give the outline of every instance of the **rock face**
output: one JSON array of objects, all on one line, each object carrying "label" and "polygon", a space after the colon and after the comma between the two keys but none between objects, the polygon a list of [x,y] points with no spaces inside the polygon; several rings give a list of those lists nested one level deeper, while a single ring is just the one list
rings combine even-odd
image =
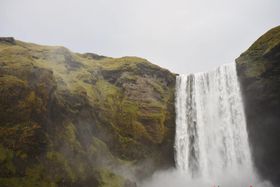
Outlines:
[{"label": "rock face", "polygon": [[15,44],[15,39],[12,37],[0,37],[0,42],[5,43]]},{"label": "rock face", "polygon": [[272,181],[276,186],[280,186],[280,164],[279,160],[280,156],[280,145],[279,147],[280,139],[280,25],[265,34],[261,37],[244,53],[236,60],[238,73],[243,92],[245,104],[245,110],[247,117],[247,121],[249,134],[249,138],[251,143],[255,165],[259,172],[264,178]]},{"label": "rock face", "polygon": [[175,124],[174,99],[175,75],[164,69],[150,63],[144,59],[134,57],[112,58],[97,55],[92,53],[82,54],[74,53],[63,47],[54,47],[37,45],[9,39],[0,39],[0,186],[6,187],[21,186],[27,187],[38,186],[107,186],[126,187],[133,186],[140,179],[149,175],[156,170],[173,166],[173,145]]},{"label": "rock face", "polygon": [[[91,53],[82,54],[74,53],[63,47],[51,47],[22,42],[10,37],[0,37],[0,187],[64,186],[69,187],[135,187],[138,181],[150,175],[157,170],[174,166],[173,148],[175,128],[174,93],[175,81],[175,75],[164,69],[150,63],[144,59],[134,57],[112,58]],[[255,164],[261,176],[272,181],[276,186],[280,186],[280,144],[280,27],[276,27],[261,37],[244,53],[236,61],[238,74],[243,91],[249,136]]]}]

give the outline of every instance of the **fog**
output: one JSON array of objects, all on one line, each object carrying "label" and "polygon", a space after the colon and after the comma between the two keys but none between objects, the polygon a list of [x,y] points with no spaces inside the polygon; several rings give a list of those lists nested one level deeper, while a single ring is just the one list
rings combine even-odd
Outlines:
[{"label": "fog", "polygon": [[252,44],[257,38],[269,29],[280,24],[280,0],[274,0],[173,0],[72,0],[50,0],[46,1],[40,0],[0,0],[0,36],[13,36],[17,39],[36,43],[52,45],[62,45],[79,52],[92,52],[113,57],[130,56],[139,56],[147,59],[174,72],[181,73],[204,71],[211,69],[225,63],[230,63]]},{"label": "fog", "polygon": [[196,180],[194,179],[187,178],[185,173],[181,172],[177,170],[168,170],[170,171],[165,171],[156,173],[149,179],[140,184],[140,187],[158,187],[162,186],[167,187],[212,187],[216,186],[223,187],[251,187],[249,186],[256,187],[272,187],[272,186],[269,182],[260,180],[252,174],[247,173],[244,171],[239,171],[241,172],[237,176],[231,175],[230,177],[224,176],[220,176],[219,179],[212,178],[208,180],[201,180],[200,178]]}]

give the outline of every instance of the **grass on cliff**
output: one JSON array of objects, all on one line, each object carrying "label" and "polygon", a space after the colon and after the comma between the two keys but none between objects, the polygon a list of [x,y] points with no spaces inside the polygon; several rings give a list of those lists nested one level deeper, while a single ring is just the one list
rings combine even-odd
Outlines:
[{"label": "grass on cliff", "polygon": [[238,64],[239,64],[246,67],[243,68],[246,70],[245,75],[248,77],[255,78],[261,75],[270,65],[269,60],[266,59],[266,56],[270,53],[275,49],[280,46],[280,26],[279,26],[270,30],[259,38],[256,42],[252,43],[254,44],[236,60]]},{"label": "grass on cliff", "polygon": [[[30,187],[37,186],[56,186],[60,184],[77,184],[92,177],[97,180],[100,186],[124,186],[124,178],[114,172],[112,168],[119,165],[131,167],[139,160],[151,157],[154,150],[149,145],[156,146],[161,144],[167,130],[165,124],[168,100],[172,97],[172,89],[162,84],[160,77],[165,71],[141,58],[134,57],[112,58],[104,57],[96,59],[81,54],[73,53],[64,47],[56,46],[43,46],[17,41],[16,45],[4,44],[0,42],[0,63],[1,67],[0,84],[1,103],[0,114],[0,138],[1,142],[0,149],[0,186],[26,186]],[[81,129],[85,130],[90,137],[85,137]],[[84,120],[90,124],[79,123]],[[135,97],[142,94],[141,98]]]}]

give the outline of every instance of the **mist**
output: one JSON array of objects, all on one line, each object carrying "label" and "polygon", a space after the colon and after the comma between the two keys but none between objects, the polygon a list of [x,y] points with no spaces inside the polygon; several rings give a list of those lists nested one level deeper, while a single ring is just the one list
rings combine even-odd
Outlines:
[{"label": "mist", "polygon": [[195,179],[188,178],[186,173],[183,172],[175,169],[172,170],[159,172],[154,174],[151,178],[145,181],[140,184],[140,187],[158,187],[162,186],[167,187],[209,187],[217,186],[222,187],[251,187],[249,186],[256,187],[273,187],[270,182],[261,180],[257,177],[255,177],[255,174],[249,173],[245,171],[240,171],[238,175],[231,175],[230,177],[226,176],[220,176],[218,179],[212,178],[208,180],[202,180],[201,178]]}]

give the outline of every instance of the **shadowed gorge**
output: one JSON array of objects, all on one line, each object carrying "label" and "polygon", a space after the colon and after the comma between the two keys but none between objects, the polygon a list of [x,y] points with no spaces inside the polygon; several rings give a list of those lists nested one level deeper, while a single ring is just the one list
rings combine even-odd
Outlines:
[{"label": "shadowed gorge", "polygon": [[143,59],[135,57],[125,57],[116,59],[89,53],[85,54],[74,53],[63,47],[56,47],[44,46],[18,41],[11,38],[0,38],[0,130],[0,186],[77,186],[135,186],[136,181],[151,174],[155,170],[173,166],[174,112],[173,102],[174,98],[175,75]]}]

